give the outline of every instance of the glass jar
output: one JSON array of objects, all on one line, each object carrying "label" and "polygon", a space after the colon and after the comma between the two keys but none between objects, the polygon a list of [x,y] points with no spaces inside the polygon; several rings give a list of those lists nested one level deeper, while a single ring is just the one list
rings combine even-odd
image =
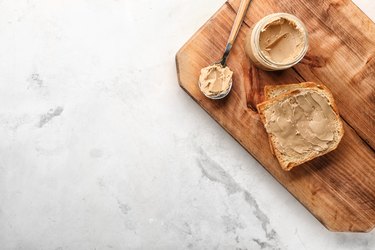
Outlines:
[{"label": "glass jar", "polygon": [[[274,13],[263,18],[255,24],[253,28],[248,34],[246,38],[245,50],[247,55],[254,64],[259,68],[269,71],[283,70],[291,67],[295,65],[302,60],[306,53],[309,45],[308,40],[308,33],[306,28],[302,21],[295,16],[287,13]],[[288,25],[293,25],[293,27],[301,33],[300,40],[301,38],[301,46],[298,50],[298,53],[289,60],[282,62],[277,62],[265,54],[268,53],[261,49],[260,42],[261,34],[269,25],[283,19],[288,21]],[[297,49],[298,48],[286,48],[290,50]],[[294,53],[297,51],[290,51],[290,53]],[[278,42],[279,37],[274,43]]]}]

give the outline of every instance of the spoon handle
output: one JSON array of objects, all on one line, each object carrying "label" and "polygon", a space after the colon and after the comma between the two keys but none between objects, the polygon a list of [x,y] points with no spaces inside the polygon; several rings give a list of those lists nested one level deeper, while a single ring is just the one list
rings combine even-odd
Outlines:
[{"label": "spoon handle", "polygon": [[236,17],[234,21],[230,35],[227,43],[233,45],[234,42],[240,29],[242,23],[248,9],[251,0],[242,0],[239,7]]},{"label": "spoon handle", "polygon": [[232,28],[223,56],[220,62],[221,65],[226,66],[226,62],[233,44],[234,43],[241,26],[249,6],[252,0],[241,0],[240,6],[239,8],[233,24]]}]

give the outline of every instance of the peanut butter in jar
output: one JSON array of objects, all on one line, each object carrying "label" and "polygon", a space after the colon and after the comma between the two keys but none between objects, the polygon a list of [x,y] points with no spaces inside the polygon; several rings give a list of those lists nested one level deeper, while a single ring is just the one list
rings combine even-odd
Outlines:
[{"label": "peanut butter in jar", "polygon": [[246,38],[245,51],[252,62],[259,68],[269,71],[283,70],[291,67],[298,63],[305,55],[308,49],[308,32],[302,21],[293,15],[285,13],[275,13],[265,17],[255,24],[254,28],[249,32]]}]

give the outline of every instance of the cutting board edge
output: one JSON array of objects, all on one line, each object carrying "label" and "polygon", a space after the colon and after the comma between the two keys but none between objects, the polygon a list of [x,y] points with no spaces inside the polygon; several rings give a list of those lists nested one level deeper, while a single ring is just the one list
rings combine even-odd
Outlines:
[{"label": "cutting board edge", "polygon": [[184,86],[180,78],[179,73],[180,69],[179,68],[178,57],[180,50],[176,55],[175,60],[176,58],[176,64],[178,77],[178,81],[179,85],[184,91],[187,94],[191,97],[193,101],[199,105],[215,122],[219,124],[221,128],[233,138],[236,142],[240,144],[242,148],[252,156],[279,184],[281,187],[286,189],[290,195],[291,195],[304,207],[309,211],[311,215],[315,217],[326,229],[332,232],[350,232],[367,233],[372,231],[375,227],[375,222],[369,227],[365,227],[361,230],[341,230],[336,228],[324,219],[320,217],[311,209],[299,199],[290,191],[288,187],[283,185],[280,180],[278,180],[276,176],[264,166],[260,160],[250,151],[235,137],[219,122],[215,118],[212,114],[205,109],[199,102]]},{"label": "cutting board edge", "polygon": [[[232,10],[235,11],[227,0],[225,3],[196,31],[184,44],[177,52],[175,56],[176,69],[177,73],[178,83],[181,88],[217,123],[238,143],[272,176],[280,185],[284,188],[303,206],[328,230],[332,232],[350,232],[367,233],[372,231],[375,227],[375,221],[368,221],[369,223],[363,229],[349,230],[345,230],[339,229],[335,227],[335,223],[330,224],[330,221],[327,222],[325,219],[321,218],[311,209],[306,205],[291,192],[288,187],[283,185],[272,172],[267,169],[257,157],[242,144],[240,140],[239,140],[231,134],[227,128],[223,125],[207,110],[205,108],[184,86],[183,82],[180,75],[181,70],[180,67],[179,59],[185,48],[198,36],[200,32],[211,20],[215,16],[220,12],[225,5],[229,5]],[[357,9],[359,7],[354,4]]]}]

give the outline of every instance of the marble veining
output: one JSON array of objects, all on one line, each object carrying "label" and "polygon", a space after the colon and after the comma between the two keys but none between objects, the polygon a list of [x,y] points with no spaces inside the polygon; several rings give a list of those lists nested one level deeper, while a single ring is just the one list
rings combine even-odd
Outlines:
[{"label": "marble veining", "polygon": [[[270,221],[266,214],[261,210],[257,202],[254,198],[249,191],[243,189],[232,177],[221,168],[219,164],[210,158],[202,148],[197,148],[200,156],[197,160],[197,163],[201,170],[203,175],[209,179],[210,181],[219,183],[223,185],[227,191],[228,195],[231,195],[238,192],[242,194],[243,198],[246,202],[252,209],[255,216],[261,223],[261,226],[264,232],[266,240],[262,241],[259,239],[252,239],[263,249],[267,247],[274,249],[281,249],[280,243],[278,239],[279,237],[276,231],[271,228]],[[226,217],[223,218],[227,220],[225,224],[229,225],[233,223]],[[236,226],[241,227],[241,224],[237,224]]]},{"label": "marble veining", "polygon": [[51,109],[45,114],[41,115],[40,118],[39,125],[40,129],[42,127],[55,117],[60,116],[64,109],[63,108],[63,107],[58,106],[58,107]]},{"label": "marble veining", "polygon": [[[375,232],[361,234],[329,232],[254,159],[189,97],[176,83],[175,53],[191,36],[224,2],[216,0],[168,0],[158,1],[98,0],[51,1],[47,0],[0,0],[0,250],[154,249],[158,250],[181,249],[255,250],[260,249],[305,250],[375,250]],[[374,21],[374,1],[354,0]]]}]

